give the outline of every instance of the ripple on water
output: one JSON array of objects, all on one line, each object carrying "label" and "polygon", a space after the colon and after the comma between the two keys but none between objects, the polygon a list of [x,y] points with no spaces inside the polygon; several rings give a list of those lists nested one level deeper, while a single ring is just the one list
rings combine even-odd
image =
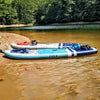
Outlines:
[{"label": "ripple on water", "polygon": [[21,95],[23,99],[30,100],[72,100],[74,96],[74,100],[91,100],[91,99],[95,100],[99,100],[100,90],[100,84],[99,86],[100,80],[99,81],[100,73],[100,67],[99,58],[95,56],[89,56],[87,57],[68,58],[61,59],[57,59],[39,60],[34,60],[16,61],[12,61],[15,63],[9,63],[4,66],[4,69],[8,74],[13,75],[17,77],[15,81],[17,84],[17,88],[20,92]]}]

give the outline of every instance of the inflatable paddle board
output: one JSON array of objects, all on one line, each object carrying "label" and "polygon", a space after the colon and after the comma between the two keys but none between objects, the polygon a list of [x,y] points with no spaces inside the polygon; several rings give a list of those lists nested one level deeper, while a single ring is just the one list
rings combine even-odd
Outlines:
[{"label": "inflatable paddle board", "polygon": [[40,43],[34,44],[36,45],[29,43],[31,42],[27,42],[25,43],[12,43],[11,46],[12,47],[17,49],[22,48],[35,49],[43,49],[50,48],[51,49],[56,48],[60,48],[58,49],[63,48],[70,47],[74,45],[78,45],[80,43]]},{"label": "inflatable paddle board", "polygon": [[66,47],[68,48],[63,49],[65,48],[59,49],[39,49],[35,50],[25,49],[18,49],[8,50],[4,51],[4,54],[8,57],[16,59],[34,59],[49,58],[55,58],[70,57],[77,56],[91,54],[97,53],[97,49],[96,48],[92,48],[91,46],[91,48],[87,50],[82,50],[84,49],[80,50],[76,49],[74,47],[74,49],[70,47]]}]

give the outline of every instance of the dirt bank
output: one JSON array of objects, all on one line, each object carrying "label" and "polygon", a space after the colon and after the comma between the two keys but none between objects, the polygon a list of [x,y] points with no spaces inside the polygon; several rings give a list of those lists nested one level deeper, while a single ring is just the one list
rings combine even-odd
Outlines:
[{"label": "dirt bank", "polygon": [[0,50],[3,51],[8,49],[12,49],[11,48],[10,44],[13,43],[19,42],[30,41],[28,38],[17,34],[11,33],[6,33],[2,32],[4,33],[0,32]]},{"label": "dirt bank", "polygon": [[[4,33],[0,32],[0,51],[3,52],[5,51],[3,50],[6,50],[10,49],[8,50],[12,49],[10,45],[11,43],[15,43],[21,41],[19,42],[30,41],[30,39],[26,37],[16,34],[12,33],[6,33],[2,32]],[[4,61],[3,62],[5,61],[3,59],[5,58],[1,57],[5,54],[1,53],[0,56],[0,62]]]}]

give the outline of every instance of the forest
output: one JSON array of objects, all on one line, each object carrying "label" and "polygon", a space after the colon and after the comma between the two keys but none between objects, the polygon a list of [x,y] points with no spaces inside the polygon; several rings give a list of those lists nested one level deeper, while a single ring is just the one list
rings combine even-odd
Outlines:
[{"label": "forest", "polygon": [[30,24],[30,23],[34,25],[34,24],[39,25],[43,25],[55,23],[61,23],[74,22],[78,22],[82,21],[85,22],[89,22],[100,21],[100,0],[0,0],[0,25],[20,24]]}]

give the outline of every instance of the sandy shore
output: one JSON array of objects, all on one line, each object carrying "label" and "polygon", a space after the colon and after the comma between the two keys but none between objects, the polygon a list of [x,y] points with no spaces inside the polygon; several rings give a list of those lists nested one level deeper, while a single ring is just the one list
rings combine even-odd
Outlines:
[{"label": "sandy shore", "polygon": [[[16,34],[12,33],[10,33],[2,32],[4,33],[0,32],[0,51],[3,52],[5,50],[12,49],[10,45],[11,43],[22,42],[26,41],[30,41],[30,39],[26,37]],[[2,55],[0,55],[1,60],[2,62]]]},{"label": "sandy shore", "polygon": [[0,28],[11,27],[19,27],[28,26],[24,24],[14,24],[12,25],[0,25]]}]

